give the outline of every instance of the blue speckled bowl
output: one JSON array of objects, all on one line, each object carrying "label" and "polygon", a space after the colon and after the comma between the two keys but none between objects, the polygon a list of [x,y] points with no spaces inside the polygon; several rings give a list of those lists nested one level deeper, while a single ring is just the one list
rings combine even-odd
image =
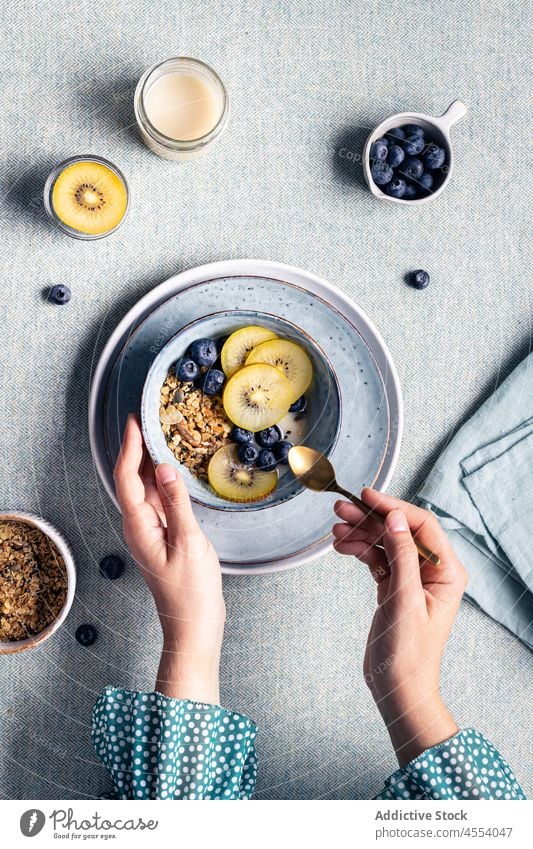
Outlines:
[{"label": "blue speckled bowl", "polygon": [[142,428],[147,448],[155,464],[166,462],[178,468],[185,479],[191,496],[195,501],[207,507],[229,511],[246,511],[263,509],[286,501],[301,492],[302,488],[288,468],[280,466],[280,479],[276,490],[263,501],[248,503],[236,503],[227,501],[218,496],[207,483],[196,478],[183,465],[178,462],[166,442],[159,419],[160,391],[170,369],[185,353],[192,342],[200,338],[215,338],[227,335],[246,325],[257,324],[271,329],[283,338],[293,340],[305,349],[313,364],[313,381],[306,395],[308,403],[306,419],[307,428],[306,441],[318,450],[327,455],[332,451],[339,433],[341,418],[341,401],[338,383],[332,367],[323,352],[314,340],[300,328],[288,321],[271,314],[253,311],[234,311],[228,310],[207,315],[185,326],[163,347],[154,360],[148,372],[144,385],[140,408]]}]

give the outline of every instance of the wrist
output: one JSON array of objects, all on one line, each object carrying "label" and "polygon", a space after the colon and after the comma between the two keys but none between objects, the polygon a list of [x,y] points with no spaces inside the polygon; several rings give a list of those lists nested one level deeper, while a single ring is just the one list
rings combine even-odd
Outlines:
[{"label": "wrist", "polygon": [[170,697],[214,704],[218,704],[220,700],[219,689],[219,676],[220,648],[209,649],[198,645],[185,642],[182,638],[177,639],[166,634],[164,640],[156,686],[157,690]]},{"label": "wrist", "polygon": [[401,768],[426,750],[448,739],[458,732],[458,726],[444,703],[438,689],[406,698],[403,693],[376,702],[387,728]]}]

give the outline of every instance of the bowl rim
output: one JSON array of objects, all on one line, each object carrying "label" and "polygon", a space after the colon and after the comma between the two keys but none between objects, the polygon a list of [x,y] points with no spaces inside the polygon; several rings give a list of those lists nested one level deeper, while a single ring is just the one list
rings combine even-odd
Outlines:
[{"label": "bowl rim", "polygon": [[[412,112],[402,112],[392,114],[376,125],[367,138],[363,151],[363,173],[369,189],[374,197],[406,206],[414,206],[427,203],[438,197],[448,185],[454,169],[454,156],[450,133],[450,125],[439,117],[432,116],[424,113]],[[412,199],[395,198],[382,191],[380,187],[375,184],[372,178],[370,168],[370,148],[374,141],[379,138],[390,129],[401,126],[404,122],[410,122],[418,125],[429,124],[442,138],[445,145],[448,158],[448,171],[445,178],[436,191],[432,192],[425,197]]]},{"label": "bowl rim", "polygon": [[[329,358],[322,348],[310,334],[294,322],[271,313],[255,310],[219,310],[199,317],[187,323],[174,334],[157,353],[148,370],[144,381],[140,404],[140,411],[141,427],[147,450],[152,460],[156,465],[161,462],[154,455],[146,419],[146,397],[149,383],[158,362],[165,351],[169,347],[184,333],[192,327],[202,323],[211,318],[234,315],[239,317],[254,316],[260,323],[262,315],[269,320],[294,329],[299,334],[307,340],[312,349],[316,350],[324,363],[332,379],[333,390],[337,401],[338,412],[334,437],[325,455],[330,456],[337,444],[340,436],[342,423],[342,397],[337,376]],[[305,487],[300,487],[293,493],[273,503],[265,503],[264,500],[250,503],[228,501],[226,506],[211,504],[189,493],[192,502],[200,505],[205,508],[223,513],[230,512],[239,512],[243,510],[256,511],[278,506],[291,500],[305,491]],[[178,467],[183,465],[175,460]]]},{"label": "bowl rim", "polygon": [[69,545],[58,529],[46,520],[30,512],[0,512],[0,521],[17,521],[38,528],[55,544],[64,560],[67,576],[67,590],[64,603],[56,618],[39,633],[31,637],[16,641],[0,641],[0,655],[22,652],[40,646],[54,634],[65,620],[72,606],[74,600],[77,580],[77,571],[73,555]]}]

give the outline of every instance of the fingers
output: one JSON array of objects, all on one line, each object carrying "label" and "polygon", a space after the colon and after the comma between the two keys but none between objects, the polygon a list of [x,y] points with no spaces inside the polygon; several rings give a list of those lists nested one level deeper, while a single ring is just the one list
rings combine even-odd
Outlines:
[{"label": "fingers", "polygon": [[163,509],[155,475],[155,470],[153,461],[146,451],[140,474],[145,490],[145,500],[153,507],[157,514],[162,525],[166,528],[166,517]]},{"label": "fingers", "polygon": [[141,429],[136,416],[130,413],[125,428],[120,453],[114,471],[114,478],[117,498],[123,514],[133,511],[143,503],[145,499],[144,486],[140,476],[140,468],[143,461],[144,447]]},{"label": "fingers", "polygon": [[439,555],[445,556],[452,551],[449,541],[435,516],[426,510],[387,494],[366,487],[362,492],[362,499],[367,505],[384,516],[393,510],[401,510],[406,517],[410,529],[417,539]]},{"label": "fingers", "polygon": [[168,533],[168,543],[173,548],[182,543],[189,533],[196,532],[198,527],[193,511],[187,487],[179,474],[171,465],[165,463],[157,466],[155,473],[157,485],[166,518]]},{"label": "fingers", "polygon": [[383,533],[383,523],[379,519],[368,515],[358,506],[348,501],[337,501],[334,506],[334,510],[337,516],[345,522],[357,528],[361,528],[371,537],[377,541],[380,539]]},{"label": "fingers", "polygon": [[405,514],[400,509],[395,509],[387,514],[385,521],[385,532],[383,536],[383,542],[390,569],[389,596],[399,602],[409,599],[409,604],[415,604],[418,600],[424,603],[424,599],[418,554]]}]

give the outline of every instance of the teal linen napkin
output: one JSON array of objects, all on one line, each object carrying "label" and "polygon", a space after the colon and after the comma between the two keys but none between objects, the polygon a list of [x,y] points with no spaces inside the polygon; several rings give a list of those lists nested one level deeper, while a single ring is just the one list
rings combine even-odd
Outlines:
[{"label": "teal linen napkin", "polygon": [[451,440],[434,467],[419,494],[421,503],[436,514],[469,573],[467,596],[488,614],[507,628],[533,649],[533,354],[530,354],[514,371]]}]

